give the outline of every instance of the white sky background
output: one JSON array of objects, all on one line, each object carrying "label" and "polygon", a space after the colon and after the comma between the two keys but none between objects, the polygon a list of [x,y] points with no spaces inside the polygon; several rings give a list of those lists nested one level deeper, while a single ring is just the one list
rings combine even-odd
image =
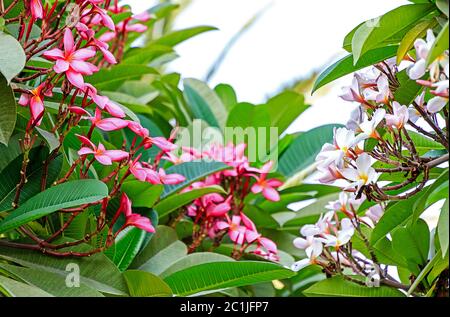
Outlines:
[{"label": "white sky background", "polygon": [[[233,86],[237,93],[239,101],[258,103],[277,93],[282,86],[307,75],[316,69],[321,69],[343,56],[345,52],[341,47],[344,36],[355,26],[361,22],[378,16],[407,2],[406,0],[313,0],[306,1],[298,0],[193,0],[192,4],[177,17],[174,27],[178,29],[201,25],[211,25],[220,29],[200,35],[177,46],[176,50],[180,57],[170,64],[170,70],[179,72],[185,77],[204,79],[209,69],[231,37],[257,12],[271,3],[270,7],[260,18],[239,40],[231,50],[210,83],[212,87],[219,83],[227,83]],[[317,126],[329,123],[345,123],[354,105],[343,101],[338,97],[341,85],[346,85],[351,81],[348,77],[336,82],[324,96],[314,100],[313,106],[300,116],[288,130],[288,132],[305,131]],[[127,0],[122,3],[131,4],[136,14],[156,4],[156,0]]]}]

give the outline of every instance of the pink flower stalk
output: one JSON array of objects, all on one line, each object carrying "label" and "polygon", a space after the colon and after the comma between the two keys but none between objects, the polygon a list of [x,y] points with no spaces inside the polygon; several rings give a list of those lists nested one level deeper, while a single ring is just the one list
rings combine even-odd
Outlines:
[{"label": "pink flower stalk", "polygon": [[44,111],[44,106],[43,102],[44,96],[52,96],[51,90],[44,90],[45,84],[46,83],[42,83],[36,88],[30,91],[30,93],[22,93],[18,102],[21,106],[29,106],[31,115],[32,121],[38,121],[34,123],[38,126],[41,124],[42,119],[42,115]]},{"label": "pink flower stalk", "polygon": [[249,174],[256,179],[256,183],[251,187],[251,191],[256,194],[262,192],[263,196],[268,200],[273,201],[279,201],[280,197],[278,191],[274,188],[281,186],[282,182],[277,179],[266,179],[267,175],[272,167],[273,163],[270,161],[264,165],[259,172],[262,174],[259,176],[253,174]]},{"label": "pink flower stalk", "polygon": [[38,19],[42,19],[44,14],[43,12],[43,8],[41,0],[30,0],[29,3],[30,7],[31,15],[34,20]]},{"label": "pink flower stalk", "polygon": [[136,214],[132,213],[132,202],[125,193],[122,193],[120,205],[118,212],[122,212],[126,218],[125,224],[124,224],[123,228],[130,226],[133,226],[151,233],[155,233],[155,229],[152,224],[149,218],[139,215],[141,214]]},{"label": "pink flower stalk", "polygon": [[102,119],[101,112],[100,108],[96,108],[95,112],[95,116],[89,116],[87,119],[91,121],[93,125],[94,126],[104,131],[113,131],[118,130],[124,128],[128,126],[128,121],[117,118],[108,118]]},{"label": "pink flower stalk", "polygon": [[71,84],[78,88],[83,89],[85,85],[83,75],[91,75],[98,70],[97,66],[85,61],[95,56],[96,52],[94,48],[83,48],[77,50],[74,44],[74,39],[70,29],[66,27],[64,35],[63,46],[64,50],[57,48],[44,52],[43,56],[51,60],[55,60],[56,63],[53,69],[57,73],[64,73]]},{"label": "pink flower stalk", "polygon": [[110,165],[114,162],[118,162],[129,157],[129,153],[121,150],[106,150],[103,144],[99,143],[97,147],[87,138],[78,134],[77,136],[83,144],[88,147],[83,147],[77,152],[81,156],[91,154],[93,154],[96,160],[100,163],[104,165]]}]

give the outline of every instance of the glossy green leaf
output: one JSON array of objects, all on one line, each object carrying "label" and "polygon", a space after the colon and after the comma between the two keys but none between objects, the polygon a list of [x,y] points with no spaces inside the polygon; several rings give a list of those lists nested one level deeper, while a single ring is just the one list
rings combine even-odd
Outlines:
[{"label": "glossy green leaf", "polygon": [[172,297],[172,292],[170,288],[162,279],[155,275],[151,273],[143,271],[134,270],[130,270],[123,273],[131,296],[134,297]]},{"label": "glossy green leaf", "polygon": [[191,78],[183,80],[184,88],[184,95],[189,106],[195,118],[204,120],[212,127],[222,128],[225,126],[225,122],[227,115],[226,109],[221,100],[213,90],[209,88],[206,84],[199,80]]},{"label": "glossy green leaf", "polygon": [[224,262],[219,262],[205,263],[184,269],[167,276],[164,280],[171,288],[176,295],[181,296],[187,296],[213,290],[231,287],[235,287],[281,279],[292,277],[295,273],[277,264],[265,262],[245,261],[235,262],[228,261]]},{"label": "glossy green leaf", "polygon": [[396,61],[398,66],[408,52],[413,46],[416,39],[421,38],[425,35],[428,29],[433,27],[436,22],[433,20],[425,20],[418,23],[411,28],[405,35],[401,41],[397,53],[397,57]]},{"label": "glossy green leaf", "polygon": [[199,26],[195,27],[185,29],[173,31],[157,39],[150,44],[154,45],[155,44],[168,46],[172,47],[188,39],[200,34],[210,31],[217,30],[217,28],[208,26]]},{"label": "glossy green leaf", "polygon": [[415,23],[435,9],[434,6],[427,4],[413,4],[411,5],[403,5],[377,18],[368,21],[363,24],[356,30],[352,40],[352,51],[354,59],[353,65],[356,64],[361,56],[362,56],[367,52],[377,47],[387,39],[397,34],[405,34],[411,27]]},{"label": "glossy green leaf", "polygon": [[181,183],[174,185],[165,185],[164,190],[161,196],[161,200],[177,192],[186,187],[192,183],[214,173],[230,168],[229,166],[221,162],[211,161],[212,162],[200,161],[193,161],[191,162],[186,162],[181,164],[175,165],[167,169],[166,172],[168,174],[176,173],[185,176],[186,180]]},{"label": "glossy green leaf", "polygon": [[177,240],[166,247],[160,250],[156,253],[142,265],[138,269],[149,272],[158,275],[165,271],[169,267],[176,261],[182,257],[186,256],[187,252],[187,248],[185,244],[181,241]]},{"label": "glossy green leaf", "polygon": [[314,92],[321,87],[339,78],[356,71],[387,59],[391,57],[395,56],[398,48],[397,46],[388,46],[384,47],[376,48],[367,52],[359,58],[357,63],[353,65],[353,55],[351,54],[348,55],[334,63],[321,72],[315,82],[312,92]]},{"label": "glossy green leaf", "polygon": [[444,51],[449,49],[449,25],[448,20],[447,22],[442,29],[436,39],[428,54],[427,61],[428,65],[432,63],[437,58],[444,53]]},{"label": "glossy green leaf", "polygon": [[90,83],[100,90],[111,90],[113,91],[121,85],[124,81],[132,79],[138,79],[147,74],[157,74],[157,71],[155,69],[142,65],[126,64],[128,65],[116,65],[110,68],[105,68],[96,73],[91,76],[86,77],[86,82]]},{"label": "glossy green leaf", "polygon": [[40,289],[30,285],[20,282],[14,280],[0,275],[0,293],[2,293],[6,296],[11,297],[53,297],[52,295]]},{"label": "glossy green leaf", "polygon": [[410,224],[403,228],[399,228],[392,232],[392,244],[395,252],[402,255],[409,263],[414,263],[420,265],[422,265],[426,263],[428,256],[430,236],[429,230],[427,224],[421,218],[417,222]]},{"label": "glossy green leaf", "polygon": [[43,217],[63,208],[67,208],[74,207],[79,205],[98,201],[108,195],[108,189],[105,183],[92,179],[70,181],[50,188],[44,191],[39,193],[28,200],[17,209],[12,212],[4,219],[0,223],[0,233],[16,228],[29,222]]},{"label": "glossy green leaf", "polygon": [[3,109],[0,113],[0,144],[8,145],[9,140],[14,130],[16,122],[16,103],[12,89],[8,86],[6,81],[4,77],[0,74],[0,109]]},{"label": "glossy green leaf", "polygon": [[[127,294],[127,288],[122,275],[116,267],[104,254],[100,253],[84,258],[57,258],[43,254],[38,252],[4,247],[0,247],[0,258],[10,261],[25,267],[56,274],[66,278],[69,273],[74,272],[74,267],[78,266],[80,275],[80,282],[85,284],[94,289],[103,293],[118,295],[123,295]],[[83,245],[83,250],[86,250],[87,246]]]},{"label": "glossy green leaf", "polygon": [[312,129],[296,137],[288,148],[283,154],[279,160],[279,171],[286,176],[291,176],[311,165],[314,162],[317,155],[320,151],[324,143],[331,143],[333,139],[333,129],[341,125],[329,124]]},{"label": "glossy green leaf", "polygon": [[441,210],[438,222],[437,231],[438,229],[439,242],[441,247],[442,253],[442,257],[444,257],[448,254],[449,246],[449,198],[447,198]]},{"label": "glossy green leaf", "polygon": [[[22,188],[19,201],[19,205],[23,203],[35,195],[41,192],[41,184],[44,167],[42,163],[48,156],[48,152],[46,148],[42,147],[36,147],[31,150],[29,154],[30,161],[27,167],[27,181]],[[23,158],[23,154],[21,154],[6,166],[0,174],[0,178],[2,181],[0,183],[0,211],[11,209],[16,195],[16,187],[20,180],[20,174]],[[50,186],[57,178],[61,170],[63,157],[59,155],[48,164],[46,187]]]},{"label": "glossy green leaf", "polygon": [[394,94],[394,99],[402,105],[410,105],[418,95],[419,95],[423,88],[423,86],[419,85],[415,80],[411,80],[407,73],[405,69],[396,75],[400,85],[395,91]]},{"label": "glossy green leaf", "polygon": [[397,289],[385,286],[371,288],[348,281],[339,276],[336,276],[331,278],[326,279],[315,284],[303,292],[306,296],[313,297],[321,296],[322,297],[326,296],[339,297],[404,297],[405,295]]},{"label": "glossy green leaf", "polygon": [[[25,53],[23,49],[21,44],[12,36],[0,31],[0,74],[2,74],[6,80],[7,84],[9,84],[11,80],[21,72],[25,65],[26,59]],[[4,83],[0,83],[2,85]]]},{"label": "glossy green leaf", "polygon": [[217,94],[228,111],[232,109],[234,105],[236,105],[238,102],[236,93],[232,86],[231,86],[227,84],[218,84],[214,89],[215,93]]},{"label": "glossy green leaf", "polygon": [[80,282],[79,284],[72,287],[68,287],[67,282],[67,277],[65,277],[56,273],[31,268],[21,267],[15,265],[1,264],[0,262],[0,268],[6,271],[22,281],[32,286],[34,286],[54,296],[61,297],[103,297],[102,294],[84,283]]},{"label": "glossy green leaf", "polygon": [[124,183],[122,187],[122,191],[125,192],[132,202],[133,207],[144,207],[151,208],[156,202],[159,198],[164,188],[162,185],[154,185],[147,182],[143,182],[136,180],[131,180]]},{"label": "glossy green leaf", "polygon": [[154,208],[157,212],[160,218],[165,216],[169,214],[173,211],[186,205],[198,198],[207,194],[214,193],[220,193],[225,195],[226,193],[222,187],[213,185],[215,186],[211,186],[200,188],[196,188],[184,193],[180,193],[179,195],[173,195],[168,197],[164,199],[154,206]]}]

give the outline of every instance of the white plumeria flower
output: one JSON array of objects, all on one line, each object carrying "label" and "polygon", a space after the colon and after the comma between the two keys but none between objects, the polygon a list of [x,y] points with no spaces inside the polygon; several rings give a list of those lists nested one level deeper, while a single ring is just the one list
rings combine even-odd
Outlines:
[{"label": "white plumeria flower", "polygon": [[409,111],[407,107],[403,105],[401,105],[396,101],[395,100],[392,104],[393,110],[393,114],[388,114],[385,116],[386,120],[386,124],[391,127],[394,127],[398,129],[402,129],[408,121],[409,119]]},{"label": "white plumeria flower", "polygon": [[321,166],[317,166],[317,170],[319,171],[319,174],[317,178],[321,183],[328,184],[333,182],[339,179],[342,179],[343,177],[341,173],[334,163],[332,163],[325,167]]},{"label": "white plumeria flower", "polygon": [[352,168],[347,168],[342,171],[343,176],[348,180],[353,182],[344,189],[348,189],[353,187],[357,187],[358,192],[361,188],[361,187],[377,180],[379,175],[376,173],[375,169],[371,167],[372,163],[371,157],[367,154],[363,152],[356,160],[356,169]]},{"label": "white plumeria flower", "polygon": [[316,238],[312,236],[307,236],[306,239],[299,237],[295,238],[293,242],[294,246],[299,249],[305,250],[312,245],[317,241],[321,242]]},{"label": "white plumeria flower", "polygon": [[418,39],[414,42],[414,46],[416,51],[416,62],[412,66],[407,69],[408,76],[413,80],[421,79],[426,72],[426,61],[430,50],[434,43],[435,39],[433,32],[429,29],[427,33],[426,41],[422,39]]},{"label": "white plumeria flower", "polygon": [[356,197],[354,194],[350,194],[346,192],[341,192],[339,195],[339,199],[335,201],[331,201],[324,207],[327,209],[334,211],[340,211],[342,212],[351,214],[352,212],[351,206],[355,210],[356,209],[361,205],[365,198],[356,199]]},{"label": "white plumeria flower", "polygon": [[370,120],[366,118],[359,126],[359,128],[362,133],[358,136],[358,140],[363,140],[368,138],[372,138],[379,139],[380,136],[376,130],[378,126],[385,117],[386,113],[386,111],[382,108],[376,110],[373,114],[372,119],[370,119]]},{"label": "white plumeria flower", "polygon": [[334,213],[335,212],[331,211],[321,215],[319,219],[316,223],[317,224],[309,224],[305,225],[301,228],[300,233],[305,237],[320,235],[324,233],[328,233],[329,231],[328,226],[329,228],[329,223],[333,217]]},{"label": "white plumeria flower", "polygon": [[[427,110],[431,113],[436,113],[440,111],[441,109],[445,107],[449,100],[449,79],[444,79],[444,80],[437,82],[431,86],[436,88],[435,89],[432,93],[436,95],[436,96],[429,100],[427,106]],[[447,78],[449,77],[449,71],[447,66],[445,75],[446,74]]]},{"label": "white plumeria flower", "polygon": [[[421,117],[421,115],[419,111],[412,105],[411,104],[408,108],[409,114],[409,120],[414,123],[416,123]],[[424,103],[425,91],[422,92],[422,93],[415,98],[415,103],[422,109],[424,109]]]},{"label": "white plumeria flower", "polygon": [[356,73],[354,77],[353,77],[351,86],[347,86],[342,88],[342,94],[338,96],[341,97],[343,100],[351,102],[356,101],[354,102],[364,103],[365,101],[363,95],[360,91],[360,85]]},{"label": "white plumeria flower", "polygon": [[317,262],[317,258],[321,255],[323,251],[323,247],[322,243],[318,241],[314,241],[311,246],[310,246],[305,250],[307,255],[307,258],[303,259],[292,264],[291,269],[294,271],[298,271],[309,265],[318,263]]},{"label": "white plumeria flower", "polygon": [[316,159],[321,167],[326,167],[332,163],[334,163],[338,167],[342,167],[342,161],[343,157],[349,155],[349,150],[359,142],[359,139],[356,138],[354,132],[345,128],[339,128],[334,130],[334,144],[327,143],[322,146],[321,152],[317,155]]},{"label": "white plumeria flower", "polygon": [[347,122],[346,125],[347,129],[357,132],[361,132],[360,128],[360,124],[367,118],[367,116],[365,112],[361,106],[359,106],[353,110],[350,114],[350,118]]},{"label": "white plumeria flower", "polygon": [[354,227],[350,219],[346,218],[345,218],[341,220],[341,230],[338,231],[336,235],[326,234],[324,234],[324,238],[323,242],[325,243],[325,246],[329,246],[333,247],[338,248],[348,243],[352,237],[354,233]]},{"label": "white plumeria flower", "polygon": [[392,96],[392,94],[389,87],[389,81],[386,75],[382,74],[378,77],[377,84],[377,90],[371,89],[366,89],[364,92],[364,96],[366,100],[373,100],[377,102],[378,103],[388,104]]}]

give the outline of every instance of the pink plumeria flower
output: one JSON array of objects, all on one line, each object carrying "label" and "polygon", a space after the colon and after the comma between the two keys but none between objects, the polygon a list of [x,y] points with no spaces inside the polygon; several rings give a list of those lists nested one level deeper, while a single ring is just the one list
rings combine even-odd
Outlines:
[{"label": "pink plumeria flower", "polygon": [[133,176],[137,179],[141,181],[146,181],[147,176],[147,172],[148,168],[145,167],[138,161],[140,157],[139,155],[138,157],[129,163],[129,170]]},{"label": "pink plumeria flower", "polygon": [[277,179],[266,179],[267,176],[272,167],[273,163],[271,160],[262,167],[260,171],[261,175],[259,176],[253,174],[249,174],[256,179],[256,183],[251,187],[251,191],[256,194],[261,192],[266,199],[270,201],[279,201],[280,197],[278,192],[275,188],[280,186],[284,183]]},{"label": "pink plumeria flower", "polygon": [[83,91],[88,94],[94,102],[100,109],[104,109],[110,114],[115,117],[122,118],[126,117],[124,110],[117,104],[110,100],[109,99],[108,97],[104,96],[98,95],[95,87],[88,83],[83,86],[84,87]]},{"label": "pink plumeria flower", "polygon": [[112,131],[119,130],[128,126],[128,122],[119,118],[106,118],[102,119],[101,112],[100,108],[96,108],[94,116],[90,116],[86,119],[90,120],[93,125],[94,126],[104,131]]},{"label": "pink plumeria flower", "polygon": [[186,178],[183,175],[179,174],[166,174],[165,170],[162,168],[160,168],[158,172],[159,178],[162,184],[168,185],[172,185],[181,183],[181,182],[185,181]]},{"label": "pink plumeria flower", "polygon": [[[210,203],[206,209],[207,216],[210,217],[220,217],[224,216],[227,212],[231,210],[231,207],[230,202],[233,196],[229,196],[226,200],[217,204],[215,203]],[[221,197],[222,201],[224,199],[219,195]],[[214,197],[216,197],[215,194]]]},{"label": "pink plumeria flower", "polygon": [[130,226],[136,227],[146,231],[150,233],[154,233],[155,229],[152,224],[149,218],[139,215],[141,214],[136,214],[132,213],[132,202],[125,193],[122,193],[121,200],[119,210],[123,213],[126,218],[125,224],[124,224],[123,228]]},{"label": "pink plumeria flower", "polygon": [[403,105],[401,105],[396,101],[392,102],[393,114],[388,114],[385,116],[386,120],[386,125],[388,126],[397,128],[399,130],[403,128],[408,121],[409,119],[409,111],[407,107]]},{"label": "pink plumeria flower", "polygon": [[56,73],[65,73],[69,82],[77,88],[84,89],[85,84],[84,82],[83,75],[91,75],[99,69],[96,66],[86,61],[86,60],[95,56],[96,52],[93,48],[84,48],[76,50],[72,33],[70,29],[66,28],[65,30],[63,43],[64,51],[60,50],[59,48],[55,48],[48,51],[44,52],[43,56],[51,60],[55,60],[56,64],[53,68]]},{"label": "pink plumeria flower", "polygon": [[41,0],[30,0],[29,3],[31,14],[31,15],[34,20],[38,19],[42,19],[44,14]]},{"label": "pink plumeria flower", "polygon": [[342,171],[343,176],[352,183],[344,189],[349,189],[355,187],[359,190],[364,186],[370,183],[377,181],[379,175],[372,166],[372,161],[371,157],[367,154],[363,152],[356,160],[356,169],[352,168],[347,168]]},{"label": "pink plumeria flower", "polygon": [[91,10],[86,10],[83,12],[81,22],[85,24],[100,25],[102,25],[106,27],[112,31],[116,30],[115,29],[114,21],[112,19],[107,13],[107,11],[94,4],[93,5]]},{"label": "pink plumeria flower", "polygon": [[81,148],[77,153],[81,156],[91,154],[93,154],[96,160],[100,163],[104,165],[110,165],[114,162],[118,162],[123,160],[129,157],[129,153],[121,150],[106,150],[103,144],[99,143],[97,147],[87,138],[81,135],[77,135],[81,142],[86,146]]},{"label": "pink plumeria flower", "polygon": [[43,102],[44,96],[51,96],[52,94],[50,89],[45,89],[45,83],[42,83],[36,88],[32,90],[28,93],[22,93],[18,101],[19,105],[24,106],[29,106],[31,115],[31,117],[38,127],[41,123],[42,119],[42,115],[44,111],[44,104]]},{"label": "pink plumeria flower", "polygon": [[219,231],[220,230],[228,229],[228,234],[231,240],[235,243],[241,245],[244,243],[245,239],[245,235],[247,230],[246,227],[241,225],[241,217],[235,215],[230,219],[228,215],[226,215],[227,221],[228,222],[220,221],[216,223],[216,227]]}]

